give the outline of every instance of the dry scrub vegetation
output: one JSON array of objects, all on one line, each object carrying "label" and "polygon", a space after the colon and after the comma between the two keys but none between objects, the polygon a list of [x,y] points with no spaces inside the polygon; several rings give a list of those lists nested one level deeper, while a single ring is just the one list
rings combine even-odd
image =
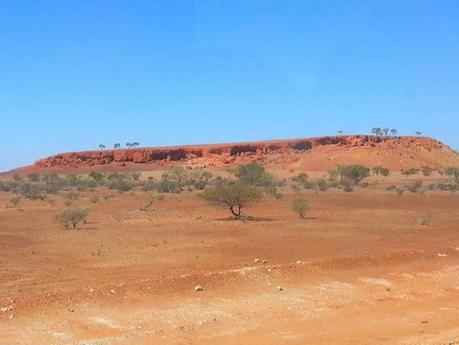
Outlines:
[{"label": "dry scrub vegetation", "polygon": [[[106,174],[96,171],[87,175],[69,174],[62,176],[55,174],[29,174],[25,176],[14,175],[12,179],[0,181],[0,191],[13,194],[5,207],[20,210],[24,199],[46,202],[54,206],[58,200],[63,207],[56,213],[55,219],[66,229],[77,229],[87,222],[91,206],[86,201],[94,206],[114,197],[119,193],[137,193],[144,194],[139,210],[143,212],[152,210],[156,200],[162,200],[167,193],[192,193],[211,204],[227,209],[232,217],[243,220],[252,219],[245,211],[265,194],[279,200],[286,193],[302,193],[308,190],[317,193],[335,189],[349,193],[358,188],[376,188],[380,183],[384,186],[385,179],[390,178],[392,172],[383,166],[369,167],[361,165],[339,165],[320,178],[311,179],[306,172],[300,172],[287,179],[276,179],[262,164],[250,163],[234,168],[227,169],[226,174],[214,175],[209,171],[201,169],[192,170],[176,167],[164,171],[159,179],[152,178],[142,179],[141,174],[136,172],[124,173],[117,172]],[[426,167],[422,169],[404,169],[399,174],[403,179],[396,184],[389,184],[383,189],[401,196],[406,192],[424,194],[431,191],[445,191],[454,192],[459,190],[459,168],[449,167],[442,172]],[[310,207],[305,199],[297,199],[290,205],[293,212],[304,218]],[[427,183],[424,179],[431,181],[433,175],[437,176],[435,183]]]}]

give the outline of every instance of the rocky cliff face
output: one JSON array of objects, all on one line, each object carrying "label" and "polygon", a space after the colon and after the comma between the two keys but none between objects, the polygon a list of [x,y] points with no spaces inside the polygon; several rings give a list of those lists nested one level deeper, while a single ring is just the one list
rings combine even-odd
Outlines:
[{"label": "rocky cliff face", "polygon": [[296,155],[314,150],[321,147],[336,147],[337,151],[355,148],[385,148],[392,150],[414,149],[424,152],[431,152],[441,150],[453,151],[440,142],[433,139],[421,137],[390,137],[358,135],[354,136],[333,136],[288,140],[281,140],[227,144],[185,146],[150,148],[122,149],[63,153],[39,160],[33,166],[42,169],[53,168],[64,169],[112,166],[122,166],[128,164],[140,164],[156,163],[163,164],[167,162],[188,162],[194,160],[198,160],[202,162],[209,161],[212,165],[227,164],[248,156],[253,160],[264,161],[268,156],[288,155]]}]

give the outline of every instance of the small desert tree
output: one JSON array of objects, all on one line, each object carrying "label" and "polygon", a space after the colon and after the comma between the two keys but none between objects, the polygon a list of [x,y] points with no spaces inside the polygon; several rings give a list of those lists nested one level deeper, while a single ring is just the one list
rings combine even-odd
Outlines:
[{"label": "small desert tree", "polygon": [[342,172],[344,176],[345,177],[350,180],[356,185],[358,185],[364,178],[368,177],[370,173],[370,169],[366,166],[360,165],[356,164],[358,165],[350,165],[342,167],[343,171]]},{"label": "small desert tree", "polygon": [[382,129],[379,127],[374,127],[376,128],[372,128],[372,134],[376,135],[377,136],[383,135],[382,134]]},{"label": "small desert tree", "polygon": [[304,200],[300,199],[296,199],[298,200],[294,200],[291,205],[292,210],[300,216],[300,218],[305,218],[305,215],[309,208],[309,207],[308,203]]},{"label": "small desert tree", "polygon": [[85,223],[87,219],[88,213],[88,209],[80,208],[68,208],[63,210],[56,215],[56,220],[65,227],[66,230],[72,229],[76,229],[80,223]]},{"label": "small desert tree", "polygon": [[214,204],[223,206],[229,210],[234,217],[241,218],[243,215],[243,210],[249,206],[254,202],[261,197],[262,193],[255,187],[240,183],[232,183],[234,184],[225,183],[206,190],[198,195],[203,199]]},{"label": "small desert tree", "polygon": [[308,180],[309,177],[307,173],[302,172],[297,175],[293,177],[292,178],[292,182],[295,182],[299,184],[305,189],[309,181]]},{"label": "small desert tree", "polygon": [[273,181],[273,178],[271,174],[267,172],[263,166],[256,163],[251,163],[242,165],[236,168],[233,172],[236,177],[238,177],[241,183],[254,186],[262,186],[266,187],[271,185]]}]

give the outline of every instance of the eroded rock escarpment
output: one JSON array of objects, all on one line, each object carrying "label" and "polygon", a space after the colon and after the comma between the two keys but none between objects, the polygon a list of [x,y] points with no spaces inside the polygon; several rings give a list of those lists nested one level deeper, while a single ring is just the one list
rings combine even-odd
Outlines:
[{"label": "eroded rock escarpment", "polygon": [[386,147],[390,149],[419,149],[426,152],[445,149],[453,151],[439,141],[430,138],[418,137],[390,137],[358,135],[354,136],[329,136],[313,138],[252,142],[244,143],[205,145],[126,149],[91,151],[63,153],[39,160],[34,164],[34,168],[78,168],[130,164],[134,163],[138,164],[189,161],[195,159],[217,161],[227,164],[240,158],[250,156],[252,160],[263,159],[272,154],[288,154],[310,151],[322,146],[334,146],[347,149],[367,147],[368,148]]}]

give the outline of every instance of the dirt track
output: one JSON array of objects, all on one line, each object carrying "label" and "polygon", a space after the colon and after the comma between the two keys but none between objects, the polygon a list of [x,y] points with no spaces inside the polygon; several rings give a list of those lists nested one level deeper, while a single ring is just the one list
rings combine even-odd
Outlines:
[{"label": "dirt track", "polygon": [[[0,260],[0,307],[13,308],[0,314],[0,344],[358,344],[459,344],[459,195],[429,191],[426,195],[406,194],[400,197],[381,190],[359,189],[352,193],[336,191],[304,194],[312,206],[307,220],[296,218],[289,208],[290,201],[298,195],[286,195],[278,200],[266,197],[250,213],[265,218],[261,221],[244,223],[226,220],[226,212],[209,206],[192,195],[169,195],[149,213],[138,210],[146,196],[140,193],[118,195],[112,199],[93,205],[85,198],[75,203],[91,207],[90,222],[80,231],[64,231],[53,220],[54,213],[63,206],[59,200],[54,206],[38,201],[25,201],[22,212],[12,209],[0,208],[0,248],[3,254]],[[414,225],[414,217],[431,214],[431,226]],[[203,286],[203,292],[193,291],[197,283]],[[8,196],[2,194],[0,204],[4,204]]]}]

